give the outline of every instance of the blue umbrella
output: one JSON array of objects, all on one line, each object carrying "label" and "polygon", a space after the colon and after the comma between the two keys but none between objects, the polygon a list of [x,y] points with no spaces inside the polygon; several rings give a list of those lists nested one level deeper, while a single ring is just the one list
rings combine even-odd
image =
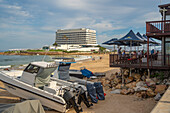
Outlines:
[{"label": "blue umbrella", "polygon": [[130,52],[131,50],[132,45],[133,47],[133,43],[139,43],[137,44],[142,43],[144,43],[144,39],[143,39],[138,36],[131,30],[130,29],[129,33],[128,33],[123,37],[118,40],[120,42],[129,43],[130,45]]}]

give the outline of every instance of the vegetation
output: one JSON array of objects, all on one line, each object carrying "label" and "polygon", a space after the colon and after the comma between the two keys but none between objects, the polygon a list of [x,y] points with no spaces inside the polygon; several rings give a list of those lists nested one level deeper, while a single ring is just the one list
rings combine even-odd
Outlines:
[{"label": "vegetation", "polygon": [[95,47],[99,47],[99,51],[102,52],[103,52],[107,49],[99,45]]},{"label": "vegetation", "polygon": [[159,72],[155,73],[149,77],[154,78],[155,77],[161,80],[165,79],[164,78],[164,73],[162,72]]},{"label": "vegetation", "polygon": [[56,47],[59,45],[56,43],[56,42],[52,45]]}]

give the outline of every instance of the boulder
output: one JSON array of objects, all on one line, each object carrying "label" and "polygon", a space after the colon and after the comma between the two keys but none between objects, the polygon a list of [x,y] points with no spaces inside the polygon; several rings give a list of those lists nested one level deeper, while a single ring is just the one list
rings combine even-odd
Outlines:
[{"label": "boulder", "polygon": [[128,76],[129,74],[129,70],[126,69],[124,72],[124,76]]},{"label": "boulder", "polygon": [[133,73],[132,76],[133,76],[135,80],[141,79],[141,75],[137,73]]},{"label": "boulder", "polygon": [[132,88],[136,87],[136,82],[133,82],[126,84],[126,87],[129,88],[134,89]]},{"label": "boulder", "polygon": [[129,88],[128,91],[128,95],[129,93],[134,94],[135,93],[134,89]]},{"label": "boulder", "polygon": [[153,98],[157,101],[158,101],[162,98],[161,97],[160,93],[156,93],[158,94]]},{"label": "boulder", "polygon": [[122,89],[116,89],[110,92],[112,94],[120,94],[121,90]]},{"label": "boulder", "polygon": [[146,98],[147,96],[146,92],[144,91],[140,92],[137,92],[136,95],[137,97],[142,98]]},{"label": "boulder", "polygon": [[145,83],[142,81],[140,81],[136,83],[137,88],[138,86],[143,87],[145,86]]},{"label": "boulder", "polygon": [[122,84],[118,84],[115,88],[117,89],[121,89],[122,88]]},{"label": "boulder", "polygon": [[153,90],[149,88],[147,91],[147,95],[150,97],[154,97],[155,95],[154,91]]},{"label": "boulder", "polygon": [[144,87],[138,86],[133,88],[136,92],[144,91],[147,91],[149,89]]},{"label": "boulder", "polygon": [[156,84],[153,80],[149,79],[146,79],[146,82],[147,86],[151,87],[155,87],[156,85]]},{"label": "boulder", "polygon": [[124,95],[127,95],[129,93],[128,90],[124,89],[122,89],[120,93]]},{"label": "boulder", "polygon": [[165,85],[156,85],[155,93],[160,93],[161,94],[165,93],[167,86]]},{"label": "boulder", "polygon": [[117,88],[114,87],[112,87],[112,91],[113,91]]},{"label": "boulder", "polygon": [[133,81],[134,78],[133,77],[129,77],[125,79],[125,83],[129,83]]},{"label": "boulder", "polygon": [[119,78],[115,78],[114,81],[115,84],[121,83],[123,81]]}]

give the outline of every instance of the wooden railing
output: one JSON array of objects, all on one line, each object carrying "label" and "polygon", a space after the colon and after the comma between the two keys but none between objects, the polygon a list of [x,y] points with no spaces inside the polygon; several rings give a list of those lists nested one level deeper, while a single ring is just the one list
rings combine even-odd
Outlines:
[{"label": "wooden railing", "polygon": [[[147,56],[139,56],[141,57],[137,56],[136,58],[130,57],[129,55],[121,56],[117,55],[119,54],[110,54],[110,67],[116,67],[131,68],[148,68],[147,62]],[[168,69],[166,68],[170,69],[170,55],[166,55],[165,57],[162,55],[149,55],[149,59],[148,62],[149,61],[148,65],[149,63],[149,68],[158,69]]]},{"label": "wooden railing", "polygon": [[162,34],[166,33],[170,33],[170,20],[165,20],[167,21],[154,21],[146,22],[146,34],[152,33],[156,33],[154,34],[158,33],[162,33]]}]

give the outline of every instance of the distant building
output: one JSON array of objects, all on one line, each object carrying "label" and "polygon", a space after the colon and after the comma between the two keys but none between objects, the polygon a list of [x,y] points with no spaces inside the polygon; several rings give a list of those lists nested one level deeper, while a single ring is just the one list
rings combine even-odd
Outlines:
[{"label": "distant building", "polygon": [[96,31],[94,30],[92,30],[84,28],[79,28],[81,29],[73,29],[57,30],[56,35],[56,43],[59,45],[66,45],[64,44],[71,45],[80,45],[84,44],[82,45],[87,44],[97,44],[96,39]]}]

